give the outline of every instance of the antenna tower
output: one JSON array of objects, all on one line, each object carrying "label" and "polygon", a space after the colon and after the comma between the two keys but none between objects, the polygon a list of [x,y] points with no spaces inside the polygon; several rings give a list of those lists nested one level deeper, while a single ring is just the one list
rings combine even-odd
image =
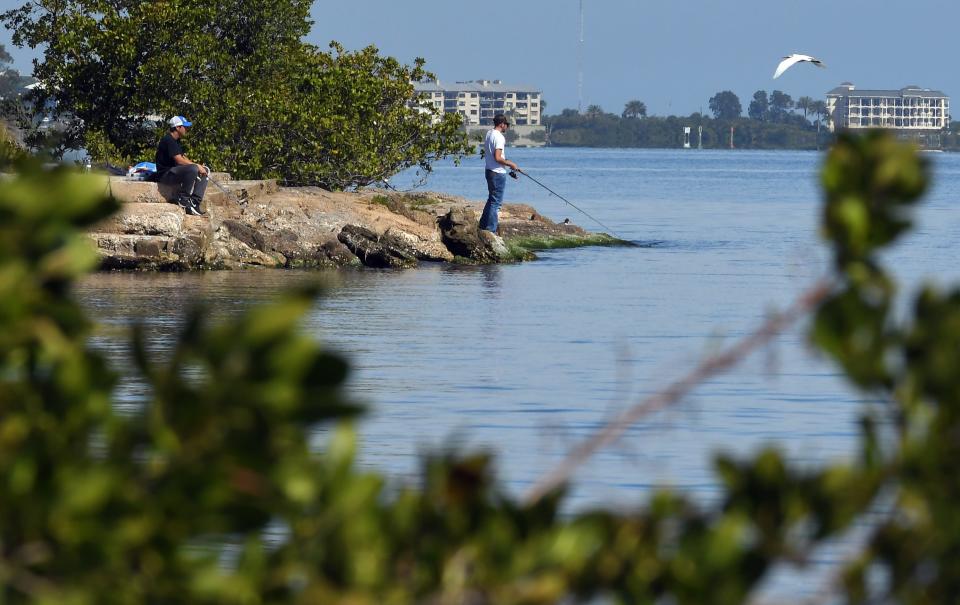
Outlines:
[{"label": "antenna tower", "polygon": [[579,0],[579,35],[578,58],[578,113],[582,113],[583,95],[583,56],[584,34],[584,21],[583,0]]}]

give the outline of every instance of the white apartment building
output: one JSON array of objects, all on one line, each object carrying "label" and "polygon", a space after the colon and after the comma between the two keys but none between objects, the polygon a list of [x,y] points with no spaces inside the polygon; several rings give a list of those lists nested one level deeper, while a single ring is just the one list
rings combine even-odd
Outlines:
[{"label": "white apartment building", "polygon": [[480,80],[442,84],[438,81],[414,83],[415,90],[422,94],[425,102],[446,113],[458,113],[463,116],[464,125],[492,125],[494,115],[501,113],[509,116],[511,123],[520,126],[541,126],[542,92],[534,87],[504,84],[501,80]]},{"label": "white apartment building", "polygon": [[829,127],[831,131],[847,129],[883,128],[900,131],[904,135],[927,135],[936,134],[948,128],[950,122],[949,99],[943,92],[912,86],[908,86],[898,90],[859,90],[851,83],[845,82],[827,93],[827,106],[830,117]]}]

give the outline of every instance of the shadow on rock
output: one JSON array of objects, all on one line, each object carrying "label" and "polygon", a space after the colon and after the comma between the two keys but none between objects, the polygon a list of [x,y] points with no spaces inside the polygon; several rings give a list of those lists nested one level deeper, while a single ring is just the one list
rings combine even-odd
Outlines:
[{"label": "shadow on rock", "polygon": [[502,261],[507,255],[508,251],[502,239],[494,233],[478,228],[479,218],[476,212],[463,208],[453,208],[446,214],[438,218],[438,224],[440,229],[442,242],[454,255],[465,258],[477,263],[494,263]]}]

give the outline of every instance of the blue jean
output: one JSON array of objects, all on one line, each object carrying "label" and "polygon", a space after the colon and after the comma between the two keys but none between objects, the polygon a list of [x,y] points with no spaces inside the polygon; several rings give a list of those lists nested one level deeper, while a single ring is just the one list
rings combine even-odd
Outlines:
[{"label": "blue jean", "polygon": [[488,169],[485,173],[488,189],[488,198],[482,213],[479,225],[480,229],[491,231],[496,233],[498,226],[498,212],[503,201],[507,175],[504,173],[498,173]]}]

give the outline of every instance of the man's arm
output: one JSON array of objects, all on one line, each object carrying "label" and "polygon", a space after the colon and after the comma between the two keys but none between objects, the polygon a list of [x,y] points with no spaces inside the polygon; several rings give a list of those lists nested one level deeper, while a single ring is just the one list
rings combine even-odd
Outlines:
[{"label": "man's arm", "polygon": [[495,161],[500,164],[508,167],[514,170],[522,172],[519,168],[517,164],[503,157],[503,150],[498,148],[495,151]]},{"label": "man's arm", "polygon": [[190,165],[197,164],[199,168],[200,175],[207,176],[208,174],[208,170],[206,166],[197,163],[190,160],[183,154],[177,154],[173,158],[177,165]]}]

